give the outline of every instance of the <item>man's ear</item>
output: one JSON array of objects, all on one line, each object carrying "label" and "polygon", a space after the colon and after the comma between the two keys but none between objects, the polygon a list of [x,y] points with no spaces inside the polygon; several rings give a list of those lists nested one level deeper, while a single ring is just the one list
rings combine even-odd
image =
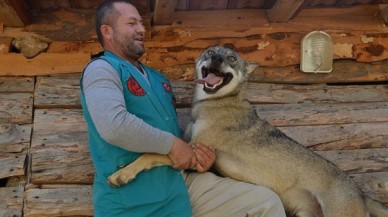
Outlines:
[{"label": "man's ear", "polygon": [[106,25],[101,25],[100,30],[103,36],[106,40],[109,40],[113,38],[113,30],[110,26]]},{"label": "man's ear", "polygon": [[246,73],[249,74],[255,70],[259,65],[258,63],[247,61],[245,61],[245,65]]}]

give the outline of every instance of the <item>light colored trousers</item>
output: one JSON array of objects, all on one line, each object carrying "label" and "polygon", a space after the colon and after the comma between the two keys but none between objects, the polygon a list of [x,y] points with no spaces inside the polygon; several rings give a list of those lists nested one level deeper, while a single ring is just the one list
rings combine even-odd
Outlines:
[{"label": "light colored trousers", "polygon": [[183,174],[189,190],[191,204],[193,211],[193,217],[285,217],[285,211],[278,195],[266,187],[260,186],[238,181],[228,178],[219,177],[211,173],[188,173],[184,172]]}]

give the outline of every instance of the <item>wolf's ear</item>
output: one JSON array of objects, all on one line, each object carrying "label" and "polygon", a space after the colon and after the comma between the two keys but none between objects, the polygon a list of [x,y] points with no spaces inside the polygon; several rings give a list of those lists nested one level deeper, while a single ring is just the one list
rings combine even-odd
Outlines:
[{"label": "wolf's ear", "polygon": [[246,65],[245,69],[246,67],[246,73],[249,74],[255,70],[259,65],[258,63],[247,61],[245,61],[245,67]]}]

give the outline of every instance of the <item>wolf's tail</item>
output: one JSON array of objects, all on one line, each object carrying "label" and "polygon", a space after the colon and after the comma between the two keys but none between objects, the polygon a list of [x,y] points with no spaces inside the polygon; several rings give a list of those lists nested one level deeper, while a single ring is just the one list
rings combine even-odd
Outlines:
[{"label": "wolf's tail", "polygon": [[366,205],[370,212],[371,216],[376,217],[388,217],[388,207],[385,205],[368,197],[366,197]]}]

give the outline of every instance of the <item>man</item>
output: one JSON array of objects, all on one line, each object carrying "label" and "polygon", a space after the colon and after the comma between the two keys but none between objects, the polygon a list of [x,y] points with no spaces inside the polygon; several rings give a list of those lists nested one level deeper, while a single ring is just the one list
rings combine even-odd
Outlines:
[{"label": "man", "polygon": [[[98,37],[105,51],[103,56],[94,60],[85,68],[81,81],[81,101],[84,112],[84,116],[88,126],[90,149],[96,172],[93,193],[95,217],[148,216],[162,217],[211,216],[274,216],[278,217],[285,216],[283,208],[278,196],[266,188],[215,176],[207,171],[215,161],[215,150],[200,144],[191,146],[179,138],[180,134],[174,103],[174,98],[170,82],[160,73],[140,63],[139,59],[144,53],[144,29],[141,18],[135,7],[125,0],[110,0],[103,3],[98,9],[96,15],[96,29]],[[107,177],[120,168],[134,161],[137,157],[146,152],[168,155],[174,166],[161,166],[139,174],[132,182],[117,188],[107,185]],[[179,171],[190,168],[196,168],[197,172],[188,173]]]}]

